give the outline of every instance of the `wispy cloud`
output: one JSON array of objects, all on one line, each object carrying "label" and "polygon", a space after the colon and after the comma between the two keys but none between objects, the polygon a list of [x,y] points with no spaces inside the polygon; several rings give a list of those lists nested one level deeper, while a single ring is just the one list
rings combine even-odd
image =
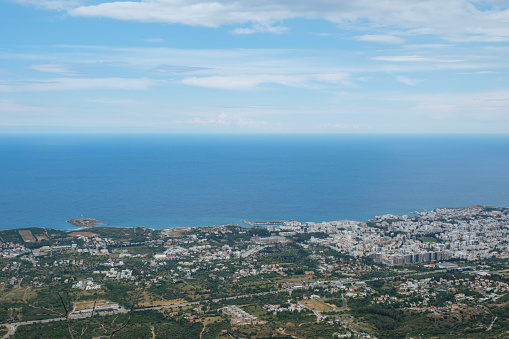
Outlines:
[{"label": "wispy cloud", "polygon": [[397,76],[396,79],[397,81],[409,86],[417,86],[421,81],[422,80],[412,79],[405,76]]},{"label": "wispy cloud", "polygon": [[174,124],[180,124],[203,125],[216,125],[227,126],[231,125],[244,126],[267,125],[267,121],[258,121],[244,117],[240,115],[236,114],[228,114],[223,112],[214,116],[204,117],[195,117],[189,120],[181,120],[173,121]]},{"label": "wispy cloud", "polygon": [[325,83],[332,84],[339,84],[348,87],[357,87],[349,78],[349,74],[343,73],[324,73],[322,74],[288,75],[271,74],[261,75],[242,75],[220,76],[198,77],[187,78],[181,81],[187,85],[229,90],[253,90],[263,88],[263,85],[278,85],[291,87],[308,88],[315,88],[317,85]]},{"label": "wispy cloud", "polygon": [[118,106],[126,106],[143,105],[147,105],[148,103],[146,102],[128,99],[88,99],[87,101],[89,102],[103,104]]},{"label": "wispy cloud", "polygon": [[410,44],[405,46],[406,48],[415,49],[441,49],[453,47],[455,46],[452,44]]},{"label": "wispy cloud", "polygon": [[373,60],[392,62],[430,62],[451,63],[460,62],[464,60],[458,59],[438,58],[432,57],[428,57],[416,55],[410,55],[404,56],[379,56],[371,58]]},{"label": "wispy cloud", "polygon": [[505,72],[487,71],[479,71],[475,72],[460,72],[457,74],[472,75],[476,75],[493,74],[498,74],[507,73]]},{"label": "wispy cloud", "polygon": [[153,72],[162,73],[187,73],[201,71],[210,70],[210,68],[204,67],[183,66],[173,65],[159,65],[152,70]]},{"label": "wispy cloud", "polygon": [[149,87],[158,83],[163,83],[163,81],[144,78],[139,79],[117,78],[98,78],[94,79],[84,78],[57,78],[49,80],[29,81],[0,81],[0,92],[28,92],[49,91],[72,90],[101,89],[139,90],[146,89]]},{"label": "wispy cloud", "polygon": [[340,84],[346,87],[355,88],[359,86],[351,80],[351,74],[345,72],[343,73],[329,73],[315,74],[311,76],[311,81],[315,80],[322,83],[336,84]]},{"label": "wispy cloud", "polygon": [[238,35],[242,35],[258,33],[264,33],[281,34],[286,33],[288,32],[288,28],[283,26],[273,26],[261,25],[257,24],[259,25],[255,25],[251,28],[236,28],[231,32],[234,34]]},{"label": "wispy cloud", "polygon": [[[307,0],[283,1],[276,2],[267,0],[254,1],[248,0],[218,0],[212,1],[190,0],[169,1],[165,0],[117,1],[103,1],[97,4],[80,6],[74,1],[51,1],[17,0],[21,2],[36,4],[43,3],[46,8],[68,9],[68,13],[75,16],[104,17],[131,21],[177,23],[194,26],[217,27],[224,25],[235,25],[251,23],[272,27],[273,23],[296,18],[319,19],[354,28],[397,27],[411,34],[432,34],[444,36],[453,41],[509,41],[509,9],[498,5],[492,0],[483,1],[488,5],[478,8],[478,1],[470,0],[445,1],[441,0],[415,1],[390,0],[384,1],[358,0],[354,2],[345,0],[332,1],[326,0],[316,0],[311,2]],[[260,31],[255,28],[239,28],[236,34],[247,34]],[[281,33],[278,29],[272,33]]]},{"label": "wispy cloud", "polygon": [[26,4],[33,5],[40,8],[45,8],[53,10],[60,10],[58,11],[69,10],[78,7],[84,4],[84,1],[74,0],[14,0],[14,1],[22,4]]},{"label": "wispy cloud", "polygon": [[[507,114],[507,107],[509,107],[509,91],[498,91],[494,92],[484,92],[464,94],[444,94],[422,95],[411,95],[406,97],[405,100],[409,100],[413,106],[408,110],[412,113],[437,119],[451,118],[462,119],[474,119],[478,121],[503,120],[509,121],[509,117]],[[400,98],[397,100],[404,100]]]},{"label": "wispy cloud", "polygon": [[221,76],[199,77],[187,78],[182,81],[184,84],[189,85],[219,89],[236,90],[253,90],[258,88],[263,84],[275,84],[295,87],[302,86],[305,82],[305,78],[298,76],[270,75],[248,75],[246,76]]},{"label": "wispy cloud", "polygon": [[406,41],[404,39],[396,36],[388,35],[363,35],[361,36],[355,37],[356,40],[362,41],[379,43],[384,44],[402,44]]},{"label": "wispy cloud", "polygon": [[[390,71],[400,73],[433,68],[463,70],[468,72],[483,71],[487,69],[494,71],[505,70],[509,65],[507,57],[508,49],[498,47],[479,49],[477,46],[473,52],[470,48],[454,49],[445,51],[432,49],[405,54],[406,46],[391,48],[387,53],[399,48],[404,53],[389,55],[379,55],[384,52],[377,49],[369,49],[356,54],[338,53],[333,50],[277,49],[188,49],[141,47],[122,48],[99,46],[65,46],[60,49],[50,50],[40,53],[40,49],[33,53],[19,54],[0,54],[3,59],[23,60],[30,63],[28,67],[41,71],[66,73],[78,70],[90,75],[109,74],[119,75],[123,72],[135,71],[124,77],[135,77],[141,69],[147,72],[145,76],[177,75],[191,73],[198,78],[205,76],[253,76],[264,75],[305,76],[311,78],[314,73],[324,79],[331,76],[326,74],[341,74],[340,79],[345,74],[356,75],[366,77],[369,72],[372,76],[377,73]],[[358,81],[356,76],[351,76],[349,81]],[[33,59],[42,61],[34,66]],[[48,62],[55,59],[62,62]],[[378,64],[385,61],[385,65]]]},{"label": "wispy cloud", "polygon": [[3,114],[10,113],[15,113],[38,112],[45,112],[49,110],[47,108],[36,106],[20,104],[12,100],[2,99],[0,99],[0,112],[5,113]]},{"label": "wispy cloud", "polygon": [[69,65],[61,64],[37,64],[29,66],[26,68],[42,72],[59,74],[66,75],[72,75],[77,74]]}]

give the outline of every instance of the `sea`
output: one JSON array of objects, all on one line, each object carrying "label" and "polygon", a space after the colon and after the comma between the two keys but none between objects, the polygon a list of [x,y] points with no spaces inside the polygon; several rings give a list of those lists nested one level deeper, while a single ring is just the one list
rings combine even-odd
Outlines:
[{"label": "sea", "polygon": [[241,220],[260,221],[296,220],[317,222],[339,220],[365,221],[382,214],[399,215],[445,207],[461,207],[480,204],[501,207],[509,207],[509,135],[365,135],[347,134],[333,135],[263,134],[251,135],[87,134],[0,134],[0,229],[35,227],[74,229],[66,220],[79,217],[88,217],[106,222],[111,226],[135,227],[142,226],[156,229],[234,224],[245,225]]}]

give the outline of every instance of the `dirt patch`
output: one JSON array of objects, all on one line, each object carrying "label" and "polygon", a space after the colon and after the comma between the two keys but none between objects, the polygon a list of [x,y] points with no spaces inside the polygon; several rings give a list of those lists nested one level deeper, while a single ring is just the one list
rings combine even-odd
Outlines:
[{"label": "dirt patch", "polygon": [[163,306],[167,306],[179,304],[184,303],[187,301],[184,299],[176,299],[174,300],[162,300],[146,301],[140,302],[139,301],[138,306],[144,307]]},{"label": "dirt patch", "polygon": [[174,228],[172,229],[165,229],[161,231],[164,234],[169,237],[179,237],[183,234],[191,230],[190,228]]},{"label": "dirt patch", "polygon": [[333,309],[329,306],[321,303],[315,300],[310,299],[308,300],[304,300],[300,303],[314,310],[319,311],[329,311]]},{"label": "dirt patch", "polygon": [[70,235],[68,236],[77,237],[81,236],[86,237],[94,237],[99,236],[95,233],[89,232],[73,232],[68,234]]},{"label": "dirt patch", "polygon": [[214,316],[216,317],[208,317],[204,318],[203,322],[205,326],[206,326],[215,322],[219,322],[223,319],[219,316]]},{"label": "dirt patch", "polygon": [[2,293],[0,296],[0,301],[7,303],[13,303],[22,301],[25,302],[29,299],[36,298],[37,294],[33,289],[29,288],[22,289],[20,288],[16,288],[4,294]]},{"label": "dirt patch", "polygon": [[18,232],[22,238],[24,242],[35,242],[37,241],[35,237],[33,235],[30,230],[19,230]]},{"label": "dirt patch", "polygon": [[41,241],[48,240],[50,239],[45,235],[35,235],[35,236],[37,239],[37,241]]},{"label": "dirt patch", "polygon": [[506,270],[493,271],[493,273],[504,275],[509,275],[509,270],[506,269]]},{"label": "dirt patch", "polygon": [[[75,310],[77,311],[85,309],[92,309],[94,305],[94,301],[83,301],[81,302],[75,302],[74,305]],[[104,304],[105,302],[105,300],[97,300],[96,307]]]}]

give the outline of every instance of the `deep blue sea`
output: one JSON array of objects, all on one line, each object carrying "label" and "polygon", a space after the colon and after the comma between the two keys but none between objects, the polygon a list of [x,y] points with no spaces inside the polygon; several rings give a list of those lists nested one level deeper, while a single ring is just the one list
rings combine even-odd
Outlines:
[{"label": "deep blue sea", "polygon": [[480,204],[509,207],[509,136],[505,135],[176,135],[10,134],[0,136],[0,229],[34,226],[67,229],[75,228],[65,221],[77,217],[89,217],[108,222],[113,226],[145,226],[153,228],[167,228],[179,226],[204,226],[232,223],[242,224],[241,220],[279,220],[320,221],[349,219],[366,220],[383,213],[403,214],[443,207],[458,207]]}]

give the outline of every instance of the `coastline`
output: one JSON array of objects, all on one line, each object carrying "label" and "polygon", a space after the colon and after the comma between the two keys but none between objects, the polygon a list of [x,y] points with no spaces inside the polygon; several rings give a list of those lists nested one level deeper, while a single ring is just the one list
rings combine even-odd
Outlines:
[{"label": "coastline", "polygon": [[319,222],[326,220],[368,220],[379,213],[406,214],[416,210],[430,210],[444,206],[466,206],[478,203],[486,205],[509,206],[509,198],[506,192],[509,185],[509,138],[482,136],[471,138],[464,136],[364,136],[295,136],[205,137],[194,138],[171,136],[157,138],[132,136],[116,137],[84,136],[69,139],[65,136],[30,136],[4,139],[0,149],[4,156],[0,200],[3,213],[0,228],[45,227],[69,229],[70,224],[64,218],[87,216],[106,221],[112,226],[127,227],[147,226],[155,229],[237,223],[242,225],[241,220],[297,220]]},{"label": "coastline", "polygon": [[450,209],[465,210],[473,208],[485,208],[504,209],[509,207],[503,206],[496,206],[480,204],[475,204],[461,207],[439,207],[432,209],[423,209],[419,211],[414,210],[406,213],[382,213],[374,215],[372,217],[362,220],[343,218],[325,220],[324,218],[315,218],[321,221],[303,220],[298,220],[291,218],[285,220],[279,218],[260,220],[248,220],[244,219],[236,220],[238,222],[213,223],[194,225],[178,225],[172,226],[171,223],[158,223],[158,226],[154,226],[147,223],[131,224],[133,223],[118,223],[106,222],[92,218],[75,218],[66,221],[67,226],[72,225],[75,227],[62,227],[40,226],[41,225],[13,227],[2,229],[0,231],[19,230],[35,228],[48,229],[69,232],[89,231],[96,227],[123,228],[138,228],[154,230],[164,230],[184,228],[192,229],[197,228],[208,228],[234,225],[248,228],[258,226],[262,227],[273,226],[279,226],[288,223],[304,223],[314,224],[343,222],[347,221],[358,223],[367,223],[383,216],[390,215],[398,216],[409,215],[418,215],[421,213],[442,209]]}]

